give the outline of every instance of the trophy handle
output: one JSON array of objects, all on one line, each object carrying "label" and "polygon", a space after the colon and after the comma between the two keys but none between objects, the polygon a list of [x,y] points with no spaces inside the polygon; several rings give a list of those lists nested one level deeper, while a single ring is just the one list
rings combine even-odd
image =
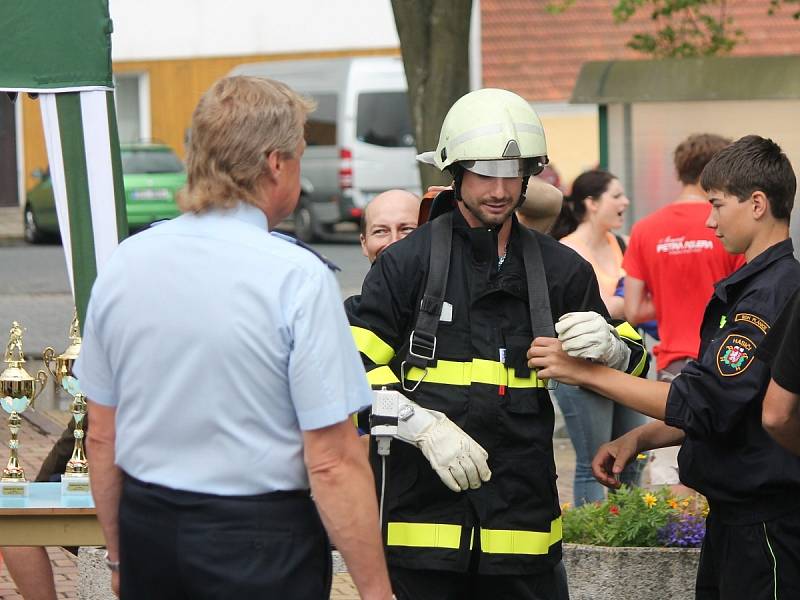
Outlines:
[{"label": "trophy handle", "polygon": [[44,370],[40,369],[37,373],[35,378],[39,385],[38,390],[34,391],[33,397],[31,399],[31,405],[33,408],[34,402],[44,389],[48,378],[47,374]]},{"label": "trophy handle", "polygon": [[47,347],[43,350],[42,357],[45,367],[52,377],[55,379],[56,375],[52,369],[50,364],[54,361],[55,355],[55,349],[51,347]]}]

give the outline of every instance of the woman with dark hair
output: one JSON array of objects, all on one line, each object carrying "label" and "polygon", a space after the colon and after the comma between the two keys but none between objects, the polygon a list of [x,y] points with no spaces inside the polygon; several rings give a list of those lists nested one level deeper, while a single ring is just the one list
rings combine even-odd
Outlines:
[{"label": "woman with dark hair", "polygon": [[561,212],[552,230],[552,235],[577,252],[592,265],[597,277],[602,297],[612,318],[624,319],[622,298],[614,295],[620,279],[625,275],[622,269],[623,248],[619,240],[611,231],[623,226],[623,214],[630,203],[619,180],[611,174],[602,170],[592,170],[583,173],[574,180],[571,193],[564,201]]},{"label": "woman with dark hair", "polygon": [[[630,203],[619,180],[614,175],[602,170],[593,170],[582,173],[573,183],[571,194],[565,198],[560,215],[551,232],[554,237],[577,252],[593,266],[602,297],[611,316],[616,319],[624,319],[622,297],[615,295],[620,280],[625,274],[622,268],[624,242],[611,232],[623,226],[623,214]],[[647,419],[642,415],[583,388],[561,384],[556,391],[556,397],[565,419],[568,432],[576,452],[576,464],[573,495],[575,506],[604,499],[604,487],[595,480],[591,471],[591,460],[601,445],[644,423]],[[635,460],[621,475],[621,481],[635,486],[639,482],[640,468]]]}]

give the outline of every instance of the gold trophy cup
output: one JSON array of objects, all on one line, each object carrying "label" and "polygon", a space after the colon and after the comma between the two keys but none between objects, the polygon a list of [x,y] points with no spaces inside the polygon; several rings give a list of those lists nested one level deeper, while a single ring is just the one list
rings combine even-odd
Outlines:
[{"label": "gold trophy cup", "polygon": [[[39,370],[35,379],[29,375],[22,365],[25,361],[22,342],[23,328],[15,320],[9,332],[9,338],[4,355],[4,361],[7,365],[0,377],[0,405],[9,415],[8,422],[11,435],[8,445],[10,452],[10,457],[0,479],[0,496],[28,496],[28,484],[18,457],[19,442],[18,437],[22,421],[20,416],[43,390],[47,380],[47,375],[44,370]],[[35,383],[39,382],[38,391]]]},{"label": "gold trophy cup", "polygon": [[[81,338],[77,316],[75,312],[69,331],[70,345],[62,354],[56,356],[53,347],[46,347],[43,352],[43,359],[46,367],[53,377],[56,383],[70,395],[73,399],[71,407],[74,423],[74,429],[73,433],[75,440],[72,454],[66,466],[66,471],[62,477],[62,494],[67,495],[86,494],[90,493],[88,464],[84,449],[84,421],[86,414],[86,400],[80,389],[78,381],[74,376],[72,370],[81,348]],[[50,368],[53,361],[55,361],[55,369]]]}]

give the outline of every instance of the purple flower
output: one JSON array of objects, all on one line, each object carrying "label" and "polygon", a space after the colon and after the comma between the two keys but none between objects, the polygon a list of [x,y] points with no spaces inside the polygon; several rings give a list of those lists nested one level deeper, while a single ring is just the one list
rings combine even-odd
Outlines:
[{"label": "purple flower", "polygon": [[669,547],[698,547],[702,544],[705,534],[705,519],[700,516],[684,513],[680,513],[674,516],[671,516],[669,522],[658,531],[658,540],[661,545]]}]

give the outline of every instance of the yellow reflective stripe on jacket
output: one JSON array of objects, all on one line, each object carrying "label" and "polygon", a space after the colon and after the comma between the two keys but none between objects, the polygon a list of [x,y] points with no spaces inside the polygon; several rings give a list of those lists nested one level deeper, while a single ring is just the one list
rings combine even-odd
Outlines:
[{"label": "yellow reflective stripe on jacket", "polygon": [[395,353],[391,346],[370,330],[355,326],[350,326],[351,332],[354,339],[357,349],[373,362],[378,365],[387,365],[395,355]]},{"label": "yellow reflective stripe on jacket", "polygon": [[372,386],[379,386],[399,383],[399,379],[397,377],[388,366],[382,366],[371,370],[366,373],[368,383]]},{"label": "yellow reflective stripe on jacket", "polygon": [[406,379],[417,381],[422,380],[427,383],[458,385],[469,385],[473,383],[479,383],[516,388],[546,388],[546,380],[539,380],[533,370],[528,377],[517,377],[513,368],[507,367],[500,362],[481,359],[474,359],[469,362],[438,360],[435,367],[428,368],[426,375],[424,370],[415,367],[410,369],[406,375]]},{"label": "yellow reflective stripe on jacket", "polygon": [[[548,554],[550,546],[562,540],[562,522],[560,517],[551,522],[550,532],[542,532],[519,530],[480,529],[481,551],[492,554],[518,554],[537,555]],[[461,526],[449,524],[394,522],[388,523],[387,545],[427,548],[459,549],[461,540]]]},{"label": "yellow reflective stripe on jacket", "polygon": [[639,361],[630,374],[634,376],[638,376],[642,374],[647,362],[647,353],[642,342],[642,338],[636,330],[627,322],[623,322],[615,328],[621,338],[632,341],[642,347],[642,355]]},{"label": "yellow reflective stripe on jacket", "polygon": [[627,322],[623,322],[615,328],[620,337],[631,340],[635,342],[641,342],[642,338],[638,332]]},{"label": "yellow reflective stripe on jacket", "polygon": [[461,530],[461,525],[426,523],[390,522],[387,527],[387,546],[402,546],[426,548],[435,548],[456,549],[460,548]]},{"label": "yellow reflective stripe on jacket", "polygon": [[547,554],[551,545],[555,544],[562,539],[562,527],[561,516],[551,523],[550,532],[542,532],[518,530],[502,530],[480,529],[481,551],[490,554],[515,554],[538,555]]}]

